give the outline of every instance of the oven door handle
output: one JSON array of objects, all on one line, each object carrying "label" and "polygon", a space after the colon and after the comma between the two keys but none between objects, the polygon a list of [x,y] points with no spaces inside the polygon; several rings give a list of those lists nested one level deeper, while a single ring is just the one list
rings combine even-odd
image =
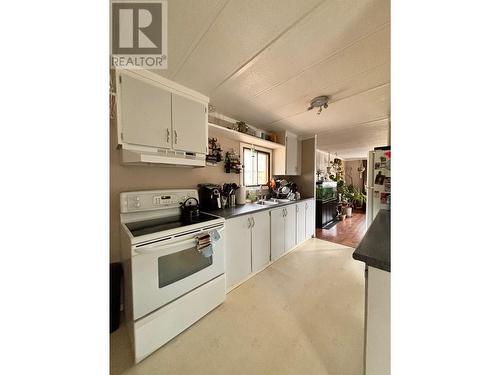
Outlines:
[{"label": "oven door handle", "polygon": [[185,245],[191,243],[194,245],[198,242],[196,238],[192,238],[186,240],[174,242],[166,244],[156,244],[146,245],[139,248],[135,248],[135,252],[139,253],[140,254],[147,254],[155,252],[161,250],[167,249],[167,248],[181,245]]}]

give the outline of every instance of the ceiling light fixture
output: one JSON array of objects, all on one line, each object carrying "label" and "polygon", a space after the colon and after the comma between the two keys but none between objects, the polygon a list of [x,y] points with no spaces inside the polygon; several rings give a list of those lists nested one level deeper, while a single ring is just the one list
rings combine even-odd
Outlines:
[{"label": "ceiling light fixture", "polygon": [[314,108],[318,108],[318,110],[317,115],[321,114],[323,107],[324,109],[328,108],[328,104],[329,98],[328,96],[319,96],[311,100],[310,105],[307,109],[308,111],[313,109]]}]

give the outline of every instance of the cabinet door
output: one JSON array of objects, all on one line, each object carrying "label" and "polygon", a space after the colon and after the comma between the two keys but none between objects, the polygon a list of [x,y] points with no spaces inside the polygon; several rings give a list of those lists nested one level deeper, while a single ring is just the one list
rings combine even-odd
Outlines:
[{"label": "cabinet door", "polygon": [[273,261],[277,259],[283,255],[285,246],[284,220],[284,212],[283,208],[278,208],[280,209],[271,210],[271,247],[271,260]]},{"label": "cabinet door", "polygon": [[252,228],[252,272],[260,271],[270,263],[270,244],[271,240],[270,223],[270,216],[268,211],[263,212],[252,215],[254,225]]},{"label": "cabinet door", "polygon": [[286,175],[298,175],[300,174],[298,161],[299,153],[298,139],[296,135],[287,132],[286,137]]},{"label": "cabinet door", "polygon": [[285,253],[291,250],[296,244],[296,204],[290,205],[285,207],[284,227],[285,237],[285,247],[284,249]]},{"label": "cabinet door", "polygon": [[301,202],[296,204],[296,244],[300,244],[306,240],[306,202]]},{"label": "cabinet door", "polygon": [[251,272],[251,241],[250,216],[248,215],[227,220],[225,224],[225,248],[226,270],[226,290],[230,289],[231,287],[244,280]]},{"label": "cabinet door", "polygon": [[306,232],[306,239],[308,239],[314,236],[315,232],[315,201],[313,200],[309,200],[305,202],[305,210]]},{"label": "cabinet door", "polygon": [[167,148],[171,148],[171,93],[159,84],[149,80],[132,77],[124,74],[119,74],[118,79],[119,120],[121,127],[120,142],[153,147]]},{"label": "cabinet door", "polygon": [[190,99],[172,93],[172,116],[173,138],[173,149],[189,152],[206,153],[207,149],[208,132],[207,113],[206,105]]}]

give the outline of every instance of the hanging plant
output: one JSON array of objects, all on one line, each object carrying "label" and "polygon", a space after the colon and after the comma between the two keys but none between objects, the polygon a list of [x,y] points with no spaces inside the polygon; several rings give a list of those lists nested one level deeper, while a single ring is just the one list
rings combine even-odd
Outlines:
[{"label": "hanging plant", "polygon": [[224,167],[225,173],[233,173],[240,174],[241,172],[242,167],[239,156],[233,149],[233,150],[226,152],[225,157]]},{"label": "hanging plant", "polygon": [[206,161],[214,164],[219,162],[222,161],[222,150],[218,141],[216,138],[209,138],[208,141],[208,151],[209,151],[206,157]]}]

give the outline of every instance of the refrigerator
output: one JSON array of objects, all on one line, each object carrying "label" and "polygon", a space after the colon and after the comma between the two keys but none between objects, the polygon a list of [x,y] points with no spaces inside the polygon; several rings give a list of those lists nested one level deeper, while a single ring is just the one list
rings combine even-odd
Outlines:
[{"label": "refrigerator", "polygon": [[376,148],[368,153],[367,174],[367,201],[366,220],[367,228],[370,226],[380,209],[390,209],[391,201],[391,153],[390,146]]}]

